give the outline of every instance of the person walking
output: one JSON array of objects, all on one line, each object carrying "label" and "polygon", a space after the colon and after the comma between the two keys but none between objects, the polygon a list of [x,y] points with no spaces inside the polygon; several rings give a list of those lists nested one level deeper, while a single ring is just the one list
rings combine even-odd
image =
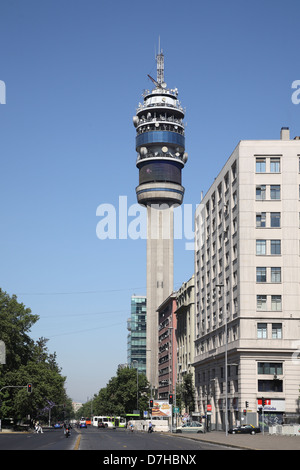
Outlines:
[{"label": "person walking", "polygon": [[42,427],[40,423],[38,421],[37,424],[37,433],[40,433],[38,432],[43,433]]}]

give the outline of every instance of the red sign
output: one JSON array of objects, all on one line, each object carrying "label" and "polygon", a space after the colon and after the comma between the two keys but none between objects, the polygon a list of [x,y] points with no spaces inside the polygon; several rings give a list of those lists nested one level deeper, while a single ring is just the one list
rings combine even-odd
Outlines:
[{"label": "red sign", "polygon": [[[269,399],[265,399],[265,405],[271,405],[271,400]],[[258,399],[258,405],[262,406],[262,399]]]},{"label": "red sign", "polygon": [[209,404],[207,406],[207,411],[212,411],[212,406],[213,405]]}]

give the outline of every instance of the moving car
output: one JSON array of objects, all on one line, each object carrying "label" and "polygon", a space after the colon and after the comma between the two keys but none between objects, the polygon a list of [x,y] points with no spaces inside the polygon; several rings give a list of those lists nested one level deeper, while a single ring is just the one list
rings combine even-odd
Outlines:
[{"label": "moving car", "polygon": [[85,419],[81,419],[79,425],[80,428],[87,428],[86,420]]},{"label": "moving car", "polygon": [[204,433],[205,429],[203,424],[197,421],[192,421],[184,424],[183,425],[176,428],[176,433],[182,433],[191,432],[200,433]]},{"label": "moving car", "polygon": [[231,434],[251,434],[253,435],[261,432],[259,427],[256,427],[250,424],[246,425],[243,425],[234,427],[229,429],[228,432]]}]

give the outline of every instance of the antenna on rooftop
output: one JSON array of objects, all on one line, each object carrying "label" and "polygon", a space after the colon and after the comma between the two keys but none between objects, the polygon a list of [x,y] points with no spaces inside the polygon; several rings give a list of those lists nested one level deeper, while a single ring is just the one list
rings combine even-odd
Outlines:
[{"label": "antenna on rooftop", "polygon": [[157,81],[161,86],[164,82],[164,55],[161,49],[160,44],[160,35],[159,37],[159,42],[158,53],[156,57],[157,65]]}]

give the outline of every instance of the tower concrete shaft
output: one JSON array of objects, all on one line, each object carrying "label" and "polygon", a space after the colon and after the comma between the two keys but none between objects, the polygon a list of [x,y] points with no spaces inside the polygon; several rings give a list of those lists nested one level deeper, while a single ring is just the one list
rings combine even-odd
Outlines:
[{"label": "tower concrete shaft", "polygon": [[146,342],[147,355],[146,356],[146,374],[152,388],[158,389],[158,316],[157,309],[170,294],[173,290],[173,264],[174,260],[173,251],[173,208],[158,209],[154,206],[147,206],[147,311]]}]

